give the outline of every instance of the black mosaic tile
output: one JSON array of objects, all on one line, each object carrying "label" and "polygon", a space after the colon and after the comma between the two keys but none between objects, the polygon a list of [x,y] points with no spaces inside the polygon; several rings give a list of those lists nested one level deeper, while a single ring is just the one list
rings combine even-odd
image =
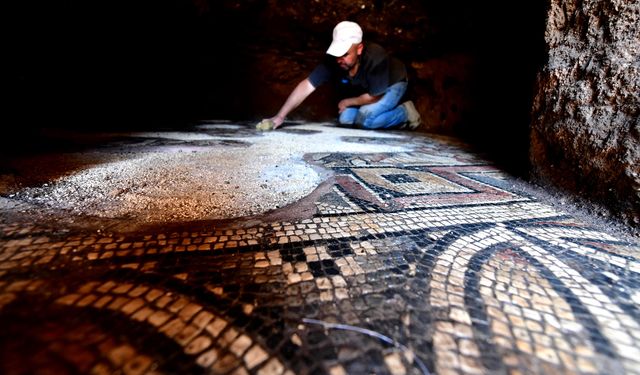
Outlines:
[{"label": "black mosaic tile", "polygon": [[407,174],[382,174],[381,177],[395,184],[409,183],[413,183],[420,182],[420,180]]}]

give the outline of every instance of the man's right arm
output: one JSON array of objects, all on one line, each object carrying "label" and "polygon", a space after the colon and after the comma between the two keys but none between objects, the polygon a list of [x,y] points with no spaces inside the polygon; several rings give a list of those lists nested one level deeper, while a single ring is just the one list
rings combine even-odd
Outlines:
[{"label": "man's right arm", "polygon": [[304,79],[306,80],[301,81],[291,93],[281,108],[278,112],[277,115],[271,118],[274,124],[274,129],[279,127],[284,121],[287,115],[301,104],[316,88],[310,82],[309,78]]}]

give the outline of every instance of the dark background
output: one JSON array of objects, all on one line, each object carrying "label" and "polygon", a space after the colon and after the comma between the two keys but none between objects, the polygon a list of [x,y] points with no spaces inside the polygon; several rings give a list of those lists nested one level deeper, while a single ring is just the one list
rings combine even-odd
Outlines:
[{"label": "dark background", "polygon": [[[533,0],[507,9],[504,5],[467,1],[430,2],[416,1],[364,2],[365,9],[348,1],[302,2],[295,3],[272,0],[234,1],[179,0],[35,1],[4,4],[3,17],[8,28],[4,72],[4,149],[19,148],[23,150],[37,144],[30,141],[42,128],[64,128],[90,131],[139,129],[163,126],[179,126],[201,119],[257,120],[274,114],[297,82],[304,77],[322,55],[329,42],[332,27],[342,19],[355,20],[362,25],[367,39],[377,41],[406,62],[413,78],[427,74],[429,78],[413,79],[417,102],[428,96],[431,104],[444,99],[442,90],[457,86],[465,96],[448,102],[439,118],[444,121],[448,112],[456,112],[456,120],[430,130],[461,136],[520,174],[528,169],[529,130],[531,102],[536,75],[545,62],[544,26],[546,3]],[[330,93],[321,91],[291,116],[295,119],[329,120],[334,118],[335,103],[330,102]],[[431,68],[433,61],[445,61],[448,56],[462,56],[464,72]]]}]

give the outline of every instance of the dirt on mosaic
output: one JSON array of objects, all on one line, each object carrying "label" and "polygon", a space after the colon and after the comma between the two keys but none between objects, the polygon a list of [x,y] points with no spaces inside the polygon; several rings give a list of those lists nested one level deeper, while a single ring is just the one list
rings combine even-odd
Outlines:
[{"label": "dirt on mosaic", "polygon": [[31,215],[76,218],[80,221],[126,219],[129,223],[136,222],[146,224],[228,219],[260,215],[297,202],[308,195],[330,176],[330,172],[303,160],[304,154],[342,151],[367,152],[394,152],[408,150],[402,146],[343,142],[340,138],[354,135],[353,130],[341,129],[330,137],[318,135],[308,137],[309,133],[320,133],[313,130],[305,131],[293,129],[270,133],[259,133],[247,126],[225,123],[200,124],[190,132],[185,131],[121,134],[81,135],[73,134],[77,142],[108,142],[99,151],[44,154],[14,161],[0,176],[0,205],[6,208],[16,208]]}]

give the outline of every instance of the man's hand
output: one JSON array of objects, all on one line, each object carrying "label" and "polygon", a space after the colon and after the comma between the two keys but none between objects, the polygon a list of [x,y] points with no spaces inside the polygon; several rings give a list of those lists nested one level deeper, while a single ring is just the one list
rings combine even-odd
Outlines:
[{"label": "man's hand", "polygon": [[347,98],[340,101],[338,104],[339,113],[341,113],[347,108],[354,105],[351,98]]},{"label": "man's hand", "polygon": [[286,116],[293,110],[299,106],[314,90],[315,92],[315,87],[311,83],[307,77],[297,85],[295,89],[291,92],[289,96],[281,108],[276,115],[270,119],[274,125],[273,129],[280,127],[284,121]]},{"label": "man's hand", "polygon": [[282,125],[282,124],[284,121],[284,117],[282,117],[277,115],[269,119],[273,122],[274,126],[273,129],[275,129]]},{"label": "man's hand", "polygon": [[341,100],[338,104],[339,113],[342,113],[346,108],[351,107],[356,107],[374,103],[378,101],[383,95],[375,96],[371,96],[368,92],[357,97],[348,98]]}]

